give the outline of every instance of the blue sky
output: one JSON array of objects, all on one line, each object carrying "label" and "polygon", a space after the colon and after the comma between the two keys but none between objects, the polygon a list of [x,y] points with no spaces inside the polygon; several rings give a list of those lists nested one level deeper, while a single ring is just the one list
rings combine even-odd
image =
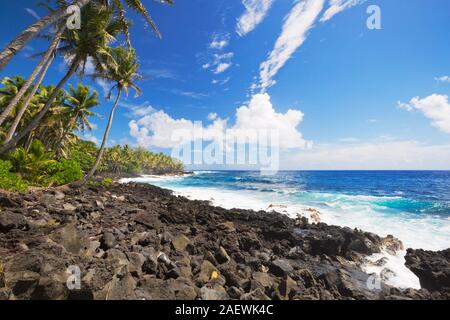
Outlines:
[{"label": "blue sky", "polygon": [[[450,105],[446,97],[450,92],[450,45],[447,32],[450,28],[450,3],[446,0],[387,0],[369,1],[347,0],[177,0],[174,6],[163,6],[154,1],[145,1],[163,35],[163,40],[156,39],[137,16],[132,31],[132,41],[139,56],[144,80],[139,84],[145,94],[135,99],[131,94],[121,105],[110,136],[110,144],[121,143],[139,144],[151,150],[169,152],[165,138],[174,128],[190,126],[191,121],[203,121],[203,125],[221,129],[254,125],[255,115],[263,123],[280,123],[283,140],[292,142],[280,145],[282,169],[450,169]],[[0,43],[2,47],[22,29],[45,11],[35,5],[37,1],[25,0],[19,2],[5,2],[0,13],[2,28]],[[35,62],[26,56],[39,51],[45,46],[44,40],[35,40],[0,73],[1,77],[18,74],[27,76]],[[369,5],[378,5],[381,10],[381,30],[369,30],[365,24],[369,16],[366,11]],[[112,101],[103,100],[97,111],[103,116],[90,138],[100,140]],[[61,59],[53,64],[45,82],[54,84],[63,75],[65,64]],[[102,85],[86,78],[82,82],[91,83],[103,94]],[[245,105],[241,113],[236,110]],[[80,80],[74,77],[71,84]]]}]

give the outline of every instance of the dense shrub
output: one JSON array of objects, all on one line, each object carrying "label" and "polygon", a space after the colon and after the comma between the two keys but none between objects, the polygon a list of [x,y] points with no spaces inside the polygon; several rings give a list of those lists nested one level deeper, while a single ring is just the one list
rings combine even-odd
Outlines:
[{"label": "dense shrub", "polygon": [[84,176],[80,166],[76,161],[72,160],[66,160],[64,159],[54,164],[52,171],[53,173],[48,180],[48,182],[53,184],[60,185],[68,184],[69,183],[80,180]]},{"label": "dense shrub", "polygon": [[91,169],[94,164],[98,150],[94,142],[79,140],[71,149],[69,154],[69,158],[77,162],[80,166],[83,172],[87,172]]},{"label": "dense shrub", "polygon": [[38,140],[34,140],[28,151],[21,147],[17,148],[8,155],[8,160],[10,160],[12,164],[12,171],[19,173],[24,179],[37,186],[42,185],[48,178],[51,174],[56,163],[56,160],[53,160],[53,154],[46,151],[42,143]]},{"label": "dense shrub", "polygon": [[10,171],[13,167],[10,161],[0,160],[0,188],[3,189],[13,191],[25,191],[28,186],[26,182],[19,176],[15,174]]}]

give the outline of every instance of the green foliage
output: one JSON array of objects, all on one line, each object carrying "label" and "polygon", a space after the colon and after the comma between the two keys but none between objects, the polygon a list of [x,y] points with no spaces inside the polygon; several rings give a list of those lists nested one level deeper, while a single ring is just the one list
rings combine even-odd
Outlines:
[{"label": "green foliage", "polygon": [[101,180],[96,180],[94,179],[89,181],[88,184],[90,186],[99,186],[110,187],[113,183],[113,179],[109,178],[105,178]]},{"label": "green foliage", "polygon": [[12,167],[13,167],[10,161],[0,160],[0,188],[2,189],[21,192],[26,190],[28,187],[27,183],[19,176],[11,172]]},{"label": "green foliage", "polygon": [[90,170],[94,164],[98,150],[94,142],[79,140],[71,149],[69,154],[69,158],[77,162],[80,166],[82,171],[86,172]]},{"label": "green foliage", "polygon": [[54,173],[48,178],[48,182],[52,184],[61,185],[67,184],[79,180],[83,177],[83,173],[80,166],[76,161],[72,160],[66,160],[64,159],[59,162],[55,163],[52,169]]},{"label": "green foliage", "polygon": [[53,171],[57,161],[52,159],[54,155],[50,152],[47,152],[43,144],[38,140],[34,140],[30,147],[29,151],[28,151],[21,147],[16,149],[7,156],[13,165],[13,171],[20,173],[23,177],[25,179],[34,185],[42,185]]},{"label": "green foliage", "polygon": [[128,145],[122,146],[118,145],[111,148],[106,149],[100,165],[99,171],[102,172],[118,174],[124,173],[135,174],[158,174],[182,172],[184,168],[183,164],[179,161],[161,153],[158,154],[147,151],[142,148],[132,149]]},{"label": "green foliage", "polygon": [[27,181],[32,185],[36,186],[61,185],[82,179],[83,173],[78,162],[74,160],[69,160],[63,159],[59,161],[53,159],[53,153],[46,151],[42,143],[38,140],[34,140],[30,147],[30,151],[27,151],[23,148],[18,148],[11,152],[8,157],[10,161],[12,170],[18,173]]}]

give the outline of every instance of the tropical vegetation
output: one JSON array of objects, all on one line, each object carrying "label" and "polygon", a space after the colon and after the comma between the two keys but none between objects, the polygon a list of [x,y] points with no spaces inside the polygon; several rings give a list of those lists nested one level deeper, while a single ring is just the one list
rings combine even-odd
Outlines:
[{"label": "tropical vegetation", "polygon": [[[138,85],[140,78],[138,57],[132,46],[130,35],[131,22],[128,18],[126,10],[131,9],[143,16],[157,36],[162,36],[141,0],[51,0],[45,5],[50,13],[26,29],[0,53],[0,70],[32,39],[39,36],[50,41],[46,51],[39,55],[40,59],[27,78],[16,76],[2,78],[0,91],[0,188],[23,192],[28,186],[41,186],[60,185],[78,181],[79,185],[88,183],[96,173],[109,174],[120,174],[165,173],[183,171],[182,163],[167,156],[128,146],[107,147],[108,137],[120,99],[132,89],[138,95],[142,92]],[[82,83],[74,85],[68,83],[77,73],[81,81],[87,74],[87,70],[95,69],[89,76],[109,84],[111,88],[108,97],[115,96],[114,102],[109,111],[109,116],[100,146],[80,138],[93,129],[92,118],[98,116],[94,110],[101,108],[98,93]],[[68,66],[66,72],[56,85],[45,85],[44,81],[48,70],[57,57],[62,57]],[[81,8],[81,29],[74,29],[66,27],[67,9],[72,3]],[[163,0],[162,3],[172,4],[173,0]],[[94,67],[87,68],[88,63]]]}]

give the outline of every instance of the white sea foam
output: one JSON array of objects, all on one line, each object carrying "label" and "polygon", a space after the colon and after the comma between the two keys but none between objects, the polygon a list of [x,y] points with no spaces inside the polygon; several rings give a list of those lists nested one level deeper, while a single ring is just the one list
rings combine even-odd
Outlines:
[{"label": "white sea foam", "polygon": [[[227,209],[238,208],[256,210],[274,210],[295,217],[299,214],[304,213],[306,209],[311,208],[319,210],[321,221],[332,225],[345,226],[375,233],[383,237],[390,234],[402,240],[406,248],[420,248],[430,250],[441,250],[450,247],[450,219],[437,216],[410,217],[407,213],[402,214],[398,213],[394,214],[378,210],[377,201],[400,199],[400,197],[380,197],[361,195],[316,194],[304,192],[305,198],[313,199],[312,205],[306,201],[293,201],[289,196],[299,190],[285,190],[288,192],[263,192],[248,190],[235,191],[208,187],[209,188],[177,186],[176,180],[181,180],[183,176],[148,176],[134,179],[123,179],[122,182],[128,182],[133,181],[138,182],[151,183],[174,190],[175,194],[184,196],[193,199],[211,201],[213,205],[222,207]],[[405,251],[393,256],[384,251],[369,258],[374,261],[386,256],[388,261],[383,267],[365,266],[365,272],[380,274],[383,269],[387,268],[394,272],[395,276],[387,281],[388,284],[401,288],[420,288],[419,279],[404,265],[405,259]],[[313,206],[320,202],[321,206]]]}]

